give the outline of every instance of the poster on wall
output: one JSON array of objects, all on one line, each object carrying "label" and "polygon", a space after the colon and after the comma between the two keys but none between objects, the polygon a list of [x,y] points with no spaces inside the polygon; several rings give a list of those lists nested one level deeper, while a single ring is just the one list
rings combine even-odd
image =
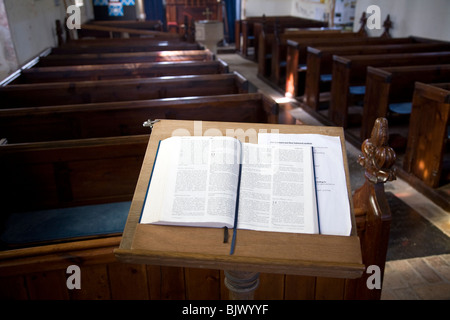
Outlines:
[{"label": "poster on wall", "polygon": [[121,19],[133,20],[136,18],[135,7],[135,0],[93,0],[94,10],[95,15],[97,20]]},{"label": "poster on wall", "polygon": [[335,8],[334,21],[335,25],[342,25],[353,24],[355,17],[355,12],[356,0],[336,0],[335,4]]},{"label": "poster on wall", "polygon": [[110,2],[109,0],[108,11],[109,16],[114,17],[123,17],[124,15],[123,5],[121,1],[120,0],[116,0],[116,1],[111,0]]}]

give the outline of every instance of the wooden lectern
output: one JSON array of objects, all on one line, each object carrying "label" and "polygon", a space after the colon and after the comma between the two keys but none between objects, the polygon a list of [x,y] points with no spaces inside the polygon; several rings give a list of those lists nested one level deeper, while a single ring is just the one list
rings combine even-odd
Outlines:
[{"label": "wooden lectern", "polygon": [[[360,242],[356,232],[345,147],[344,129],[335,127],[265,124],[167,120],[160,120],[153,128],[120,246],[114,253],[121,262],[172,266],[193,267],[225,270],[225,283],[230,292],[230,299],[251,299],[258,284],[259,272],[354,279],[361,276],[365,268],[362,262]],[[279,133],[313,133],[340,137],[342,146],[352,219],[352,231],[350,236],[337,236],[238,230],[234,255],[230,255],[231,241],[224,243],[224,229],[152,225],[139,223],[159,141],[175,135],[227,135],[227,128],[229,132],[237,133],[235,137],[248,142],[257,142],[257,132],[272,132],[277,129]]]}]

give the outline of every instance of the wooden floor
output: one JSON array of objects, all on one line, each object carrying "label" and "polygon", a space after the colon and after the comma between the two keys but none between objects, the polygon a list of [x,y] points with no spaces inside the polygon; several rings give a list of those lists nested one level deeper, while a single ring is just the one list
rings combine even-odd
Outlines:
[{"label": "wooden floor", "polygon": [[[450,299],[450,254],[440,254],[407,259],[388,261],[386,267],[382,299],[415,300],[442,299]],[[312,125],[322,125],[324,124],[303,110],[299,104],[292,100],[287,99],[279,92],[257,77],[257,64],[236,54],[224,53],[217,56],[228,63],[231,71],[238,71],[252,83],[256,89],[261,91],[275,99],[281,105],[280,123],[293,124],[297,122]],[[392,193],[411,207],[434,226],[444,233],[450,242],[450,212],[443,210],[421,194],[403,180],[399,179],[393,182],[386,183],[385,190]],[[348,154],[352,191],[362,185],[364,179],[362,170],[354,161],[361,152],[348,141],[346,145]]]}]

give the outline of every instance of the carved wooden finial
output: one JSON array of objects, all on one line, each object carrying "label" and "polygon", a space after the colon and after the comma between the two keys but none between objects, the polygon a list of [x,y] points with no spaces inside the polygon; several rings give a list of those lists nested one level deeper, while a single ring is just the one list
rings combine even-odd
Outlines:
[{"label": "carved wooden finial", "polygon": [[386,118],[378,118],[375,122],[370,138],[365,140],[361,146],[361,150],[363,154],[359,156],[358,163],[365,168],[365,175],[368,180],[374,183],[396,180],[396,172],[393,166],[396,160],[396,155],[394,150],[388,146],[389,133],[388,132],[388,122]]},{"label": "carved wooden finial", "polygon": [[360,24],[361,24],[360,28],[357,33],[361,35],[367,35],[366,29],[365,29],[367,22],[366,12],[364,10],[360,19]]},{"label": "carved wooden finial", "polygon": [[390,15],[388,14],[386,19],[383,24],[384,30],[383,35],[382,33],[381,37],[389,38],[391,37],[389,32],[393,25],[392,21],[390,19]]}]

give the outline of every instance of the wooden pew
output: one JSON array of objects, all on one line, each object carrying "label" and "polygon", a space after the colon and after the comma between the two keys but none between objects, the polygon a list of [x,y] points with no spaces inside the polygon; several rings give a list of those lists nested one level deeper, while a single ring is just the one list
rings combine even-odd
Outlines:
[{"label": "wooden pew", "polygon": [[328,38],[326,39],[307,39],[287,40],[286,83],[285,91],[287,96],[294,97],[301,97],[304,93],[305,79],[307,60],[307,51],[308,47],[340,46],[363,45],[392,44],[396,44],[417,43],[418,41],[415,37],[397,38],[365,37],[353,37],[355,38],[341,39]]},{"label": "wooden pew", "polygon": [[262,35],[268,36],[277,34],[278,35],[283,34],[287,29],[292,34],[303,29],[314,28],[319,29],[328,27],[328,23],[320,21],[314,20],[303,19],[299,21],[278,21],[280,20],[270,21],[256,22],[254,25],[254,50],[255,52],[253,58],[254,61],[259,61],[259,51],[261,36]]},{"label": "wooden pew", "polygon": [[69,105],[34,108],[4,109],[0,110],[0,137],[6,138],[9,144],[63,140],[107,137],[129,135],[140,135],[149,133],[148,128],[143,128],[142,123],[148,119],[175,119],[190,120],[223,121],[266,123],[278,123],[278,104],[269,97],[259,93],[239,94],[196,97],[188,97],[133,101],[113,102],[77,105]]},{"label": "wooden pew", "polygon": [[[289,71],[288,67],[289,62],[288,51],[288,43],[292,41],[305,40],[311,36],[311,39],[317,40],[321,38],[325,38],[332,41],[336,38],[345,42],[348,39],[353,40],[353,38],[367,38],[367,34],[365,30],[366,22],[367,21],[365,12],[363,12],[360,20],[361,26],[357,32],[343,32],[337,29],[328,29],[323,27],[318,31],[310,35],[308,31],[294,28],[279,31],[277,28],[273,34],[261,32],[257,58],[259,70],[258,73],[260,77],[268,79],[275,87],[279,87],[284,90],[286,86],[286,79],[290,79],[292,73],[297,70],[297,64],[294,70]],[[385,21],[385,31],[380,38],[389,38],[389,27]],[[290,96],[294,97],[294,92],[290,92]],[[389,21],[389,14],[386,20]],[[292,69],[294,66],[290,66]],[[296,74],[296,79],[298,78]]]},{"label": "wooden pew", "polygon": [[[145,39],[137,42],[132,38],[133,41],[124,41],[120,42],[116,41],[106,42],[88,41],[75,40],[63,45],[53,48],[51,54],[59,55],[60,54],[77,54],[100,53],[116,53],[143,52],[166,51],[193,50],[199,50],[203,47],[197,43],[191,43],[179,40],[169,40],[165,41],[157,39],[153,39],[149,40]],[[120,39],[123,40],[130,40],[128,39]]]},{"label": "wooden pew", "polygon": [[71,40],[60,47],[67,47],[86,46],[91,47],[114,46],[120,46],[118,47],[127,46],[150,46],[156,43],[166,42],[169,43],[186,43],[186,40],[179,38],[158,39],[152,38],[98,38],[94,39],[90,38],[79,39]]},{"label": "wooden pew", "polygon": [[436,52],[412,53],[375,55],[345,56],[333,56],[333,66],[330,107],[328,116],[331,121],[337,125],[347,127],[348,123],[348,110],[350,94],[350,86],[360,86],[365,84],[366,78],[366,70],[368,66],[380,67],[416,65],[437,64],[445,64],[450,63],[450,52],[446,51]]},{"label": "wooden pew", "polygon": [[131,36],[136,37],[152,37],[156,38],[161,37],[165,39],[170,37],[177,38],[180,36],[171,33],[153,30],[147,30],[140,28],[131,28],[128,26],[117,26],[105,25],[91,24],[82,24],[80,29],[77,30],[78,38],[89,37],[108,37],[112,38],[118,36],[127,38]]},{"label": "wooden pew", "polygon": [[117,21],[111,20],[91,20],[86,23],[89,24],[107,26],[111,26],[118,27],[134,29],[146,30],[163,31],[163,24],[161,20],[147,20],[143,21],[139,20],[115,20]]},{"label": "wooden pew", "polygon": [[[361,131],[360,135],[361,141],[367,138],[370,134],[369,128],[373,126],[373,124],[378,117],[388,117],[389,114],[396,113],[395,110],[390,108],[391,103],[411,103],[413,99],[414,86],[416,81],[426,83],[450,81],[450,63],[443,65],[429,65],[409,66],[378,68],[368,67],[366,81],[366,93],[364,97],[364,105],[361,124]],[[411,105],[404,112],[398,111],[397,113],[405,114],[409,114],[411,110]]]},{"label": "wooden pew", "polygon": [[[259,34],[265,26],[267,28],[267,32],[273,32],[274,24],[275,20],[281,28],[292,28],[325,27],[328,25],[323,22],[290,16],[266,16],[264,15],[260,17],[248,17],[243,20],[235,20],[236,50],[244,56],[248,58],[248,49],[252,41],[256,51],[258,47],[257,40],[258,42]],[[256,34],[255,31],[255,24],[260,23],[256,28]],[[242,47],[240,43],[242,35]]]},{"label": "wooden pew", "polygon": [[[397,44],[361,45],[317,47],[309,47],[307,50],[307,65],[305,87],[304,102],[310,107],[315,110],[319,110],[320,98],[320,93],[321,77],[327,75],[332,75],[333,55],[343,56],[348,55],[382,54],[395,53],[424,52],[429,52],[446,51],[450,50],[450,44],[432,43],[409,43],[407,44]],[[369,130],[365,138],[369,137],[370,131]],[[373,121],[368,127],[370,129],[373,125]],[[326,81],[330,83],[331,81]]]},{"label": "wooden pew", "polygon": [[[265,31],[260,33],[258,45],[258,55],[257,59],[258,65],[258,76],[262,78],[266,78],[272,81],[275,79],[279,79],[280,67],[281,64],[286,61],[286,52],[282,50],[284,49],[281,37],[284,39],[287,38],[294,40],[311,38],[312,39],[327,39],[331,37],[344,38],[351,38],[356,35],[352,33],[345,33],[338,30],[320,30],[322,29],[314,30],[304,29],[286,34],[288,35],[275,33],[267,34]],[[358,33],[357,37],[361,37]],[[279,82],[273,82],[276,84]]]},{"label": "wooden pew", "polygon": [[[270,57],[270,66],[269,79],[275,86],[279,86],[284,89],[286,72],[287,44],[287,40],[291,39],[295,40],[299,38],[315,38],[326,37],[325,34],[329,37],[335,37],[339,38],[342,37],[347,38],[349,33],[345,33],[338,29],[302,29],[304,30],[299,30],[282,33],[283,34],[274,33],[272,39],[270,39],[270,35],[264,40],[269,42],[265,45],[266,51]],[[263,40],[261,35],[260,40],[260,45]]]},{"label": "wooden pew", "polygon": [[174,97],[216,95],[244,93],[248,92],[248,81],[239,74],[235,72],[227,74],[205,75],[192,75],[173,77],[163,77],[93,81],[46,83],[10,85],[0,88],[0,98],[2,102],[2,108],[17,108],[89,103],[121,101],[156,99]]},{"label": "wooden pew", "polygon": [[[448,133],[450,122],[450,83],[432,84],[428,84],[420,82],[416,82],[412,104],[406,153],[403,162],[403,169],[408,173],[420,179],[423,183],[432,188],[437,188],[450,182],[448,162]],[[449,206],[447,193],[447,211]]]},{"label": "wooden pew", "polygon": [[34,68],[23,70],[20,76],[14,80],[11,84],[25,84],[51,82],[86,81],[122,79],[133,78],[143,78],[169,76],[186,75],[218,74],[229,73],[228,65],[221,59],[209,61],[190,61],[168,62],[134,63],[103,65],[88,65],[70,66],[48,67]]},{"label": "wooden pew", "polygon": [[[224,277],[222,271],[216,270],[122,264],[118,263],[112,251],[119,245],[120,235],[111,237],[11,250],[0,252],[0,297],[4,298],[26,300],[49,299],[99,299],[103,300],[118,299],[226,299],[228,295],[223,284]],[[383,183],[396,177],[390,170],[393,163],[392,153],[384,152],[391,156],[382,163],[386,164],[379,172],[369,165],[373,162],[374,154],[368,154],[363,148],[364,156],[360,161],[366,167],[367,177],[373,177],[372,182],[367,180],[363,187],[356,191],[353,200],[357,217],[358,234],[361,240],[364,265],[378,265],[383,273],[384,268],[390,220],[390,211],[385,197]],[[255,298],[262,299],[380,299],[381,290],[368,290],[366,283],[368,275],[360,279],[352,280],[269,274],[262,274]],[[83,281],[81,290],[69,290],[66,285],[67,276],[66,268],[74,263],[81,268]],[[369,143],[375,147],[367,149],[389,149],[380,138],[388,135],[383,126]]]},{"label": "wooden pew", "polygon": [[26,142],[18,144],[10,144],[2,145],[0,149],[0,163],[4,169],[4,177],[0,185],[2,206],[4,210],[2,216],[2,220],[7,213],[40,210],[125,201],[131,201],[148,141],[148,134],[126,136],[57,141]]},{"label": "wooden pew", "polygon": [[61,66],[78,65],[118,64],[125,63],[161,62],[170,61],[203,61],[214,60],[214,55],[208,50],[181,50],[179,51],[167,51],[145,52],[117,53],[85,54],[73,54],[51,55],[41,57],[35,67]]}]

